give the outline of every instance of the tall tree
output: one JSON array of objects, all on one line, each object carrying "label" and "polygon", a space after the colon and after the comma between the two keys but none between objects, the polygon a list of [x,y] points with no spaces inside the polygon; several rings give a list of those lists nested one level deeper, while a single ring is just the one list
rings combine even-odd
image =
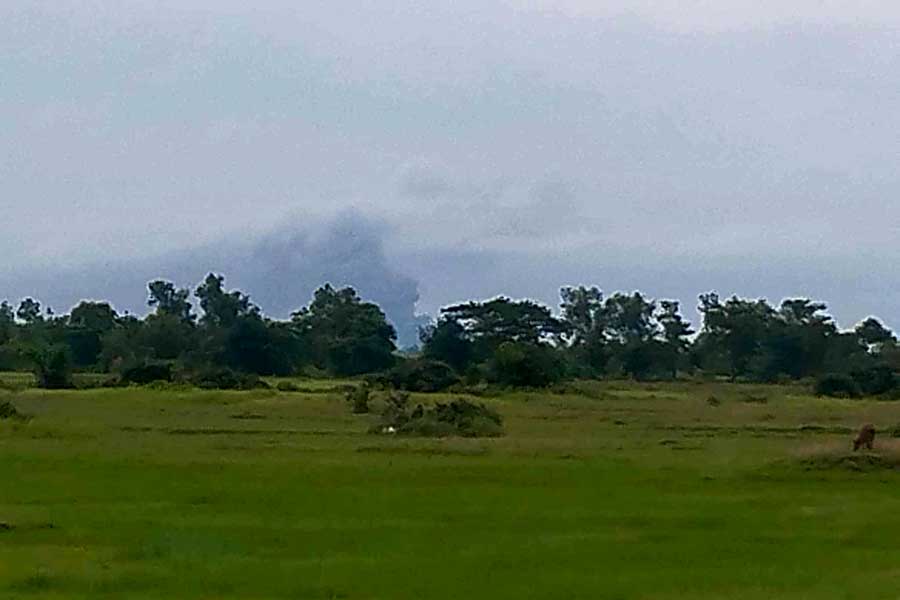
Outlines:
[{"label": "tall tree", "polygon": [[94,331],[103,332],[107,331],[113,328],[117,324],[118,315],[109,303],[98,302],[83,301],[73,309],[70,315],[68,324],[72,327],[79,327]]},{"label": "tall tree", "polygon": [[765,353],[760,362],[759,376],[764,379],[771,379],[785,375],[795,378],[805,377],[819,371],[824,363],[830,341],[837,331],[831,317],[825,313],[826,305],[806,298],[784,299],[773,319],[764,345]]},{"label": "tall tree", "polygon": [[6,300],[0,303],[0,345],[6,344],[12,340],[15,329],[15,313],[13,309]]},{"label": "tall tree", "polygon": [[703,316],[703,326],[698,343],[701,351],[708,353],[720,353],[727,365],[732,381],[740,376],[749,374],[753,359],[758,357],[772,325],[775,311],[765,300],[746,300],[733,296],[723,304],[716,293],[700,295],[700,304],[699,309]]},{"label": "tall tree", "polygon": [[422,353],[427,358],[443,362],[449,365],[459,373],[463,373],[471,365],[473,357],[473,342],[466,337],[466,332],[463,326],[453,319],[441,318],[436,324],[423,328],[420,333],[420,340],[422,344]]},{"label": "tall tree", "polygon": [[22,300],[16,312],[16,315],[19,320],[29,325],[33,324],[43,319],[41,311],[41,303],[29,297]]},{"label": "tall tree", "polygon": [[869,351],[876,354],[880,352],[884,346],[895,341],[896,339],[892,331],[886,327],[877,318],[871,317],[865,320],[858,325],[855,330],[859,338],[867,347]]},{"label": "tall tree", "polygon": [[665,366],[671,373],[673,379],[677,378],[678,369],[690,345],[689,338],[694,332],[689,322],[684,319],[680,313],[680,302],[670,300],[661,300],[658,304],[658,310],[655,317],[662,330],[661,336],[663,344]]},{"label": "tall tree", "polygon": [[195,294],[200,299],[200,305],[204,312],[201,320],[203,324],[224,327],[230,327],[241,317],[260,314],[259,308],[250,302],[250,298],[239,291],[228,292],[224,290],[224,277],[210,273],[201,285],[196,289]]},{"label": "tall tree", "polygon": [[553,316],[548,308],[530,300],[513,301],[503,296],[486,302],[471,302],[443,308],[441,312],[444,319],[456,322],[465,332],[467,338],[494,350],[503,342],[519,342],[535,344],[557,339],[568,330],[566,324]]},{"label": "tall tree", "polygon": [[353,288],[334,289],[329,283],[315,291],[311,304],[293,314],[293,325],[296,332],[309,346],[314,359],[319,366],[340,375],[354,375],[382,370],[391,366],[394,361],[393,353],[396,349],[396,332],[381,309],[376,304],[362,301]]},{"label": "tall tree", "polygon": [[654,320],[655,302],[645,299],[638,291],[630,295],[619,293],[612,295],[605,301],[602,312],[602,325],[606,336],[611,340],[622,345],[626,345],[636,342],[648,341],[656,337],[659,330],[657,324]]},{"label": "tall tree", "polygon": [[70,350],[73,362],[76,367],[88,367],[96,365],[102,352],[102,337],[116,326],[118,316],[115,310],[107,303],[83,301],[73,309],[68,319],[67,325],[66,340]]},{"label": "tall tree", "polygon": [[[148,284],[149,294],[148,305],[156,308],[156,315],[171,315],[185,322],[193,322],[196,317],[192,312],[192,304],[188,301],[190,293],[188,289],[178,289],[171,281],[157,280]],[[221,287],[221,280],[218,285]]]},{"label": "tall tree", "polygon": [[580,287],[564,287],[560,290],[561,304],[561,318],[567,326],[571,340],[571,345],[576,346],[588,343],[602,327],[603,321],[603,294],[598,287]]}]

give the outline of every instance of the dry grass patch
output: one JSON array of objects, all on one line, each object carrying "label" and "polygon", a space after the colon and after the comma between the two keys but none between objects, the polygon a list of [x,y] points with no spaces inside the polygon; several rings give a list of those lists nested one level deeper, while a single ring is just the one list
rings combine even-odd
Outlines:
[{"label": "dry grass patch", "polygon": [[840,470],[863,471],[886,470],[900,470],[900,440],[882,438],[876,440],[874,449],[870,451],[853,451],[849,440],[845,443],[836,441],[817,444],[805,447],[796,453],[795,459],[807,470]]}]

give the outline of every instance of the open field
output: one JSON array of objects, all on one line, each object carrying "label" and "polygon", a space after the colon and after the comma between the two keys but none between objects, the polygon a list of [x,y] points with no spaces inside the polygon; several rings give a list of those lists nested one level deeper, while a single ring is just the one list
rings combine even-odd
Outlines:
[{"label": "open field", "polygon": [[366,434],[373,417],[352,415],[331,382],[299,382],[301,393],[115,389],[56,392],[25,390],[0,393],[33,418],[29,422],[0,421],[0,548],[0,598],[373,598],[385,599],[536,598],[897,598],[900,591],[900,469],[900,444],[882,432],[875,455],[849,460],[850,431],[869,420],[885,432],[900,423],[900,403],[819,399],[806,395],[804,388],[715,384],[576,384],[566,393],[512,393],[484,400],[505,415],[507,436],[497,439],[400,439]]}]

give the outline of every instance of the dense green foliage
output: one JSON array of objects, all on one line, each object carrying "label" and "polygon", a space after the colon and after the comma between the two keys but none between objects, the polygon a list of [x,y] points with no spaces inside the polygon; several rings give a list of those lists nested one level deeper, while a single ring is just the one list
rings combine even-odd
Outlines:
[{"label": "dense green foliage", "polygon": [[400,359],[395,366],[380,377],[376,378],[377,381],[399,390],[405,390],[415,392],[436,392],[443,391],[459,383],[460,379],[451,367],[446,363],[423,357]]},{"label": "dense green foliage", "polygon": [[[69,387],[72,372],[108,372],[119,376],[122,382],[144,383],[151,379],[234,383],[224,372],[265,376],[287,376],[306,373],[352,376],[375,374],[398,389],[439,392],[459,381],[514,387],[545,387],[566,379],[589,378],[672,380],[682,377],[727,377],[734,381],[822,380],[818,388],[824,394],[893,396],[897,393],[900,352],[896,336],[875,318],[868,318],[851,331],[839,330],[822,303],[803,298],[787,299],[775,308],[763,299],[721,298],[714,292],[699,297],[702,324],[697,332],[682,315],[679,301],[650,299],[638,292],[605,295],[596,287],[563,287],[559,315],[537,302],[502,297],[445,307],[436,322],[421,331],[421,357],[398,356],[395,331],[378,305],[362,300],[352,288],[335,289],[327,283],[287,321],[271,320],[242,291],[226,289],[224,277],[210,273],[192,293],[162,279],[148,284],[148,306],[154,311],[144,318],[118,314],[108,303],[83,301],[67,315],[54,315],[29,297],[15,309],[5,301],[0,306],[0,369],[33,371],[43,387]],[[197,377],[197,373],[224,368],[216,377]],[[198,314],[190,298],[197,299]]]},{"label": "dense green foliage", "polygon": [[0,307],[0,369],[32,369],[42,387],[55,388],[71,386],[71,370],[107,372],[118,375],[121,383],[143,383],[181,379],[206,386],[245,387],[253,383],[245,375],[293,375],[310,366],[338,375],[353,375],[381,371],[393,366],[396,334],[378,306],[362,301],[351,288],[336,290],[328,284],[317,291],[311,305],[297,311],[291,321],[276,321],[266,317],[244,292],[225,290],[224,278],[211,273],[194,292],[202,314],[194,314],[189,291],[166,281],[150,282],[148,304],[154,311],[142,320],[130,315],[119,315],[108,303],[82,302],[67,315],[56,316],[42,311],[39,301],[25,298],[16,312],[5,301]]}]

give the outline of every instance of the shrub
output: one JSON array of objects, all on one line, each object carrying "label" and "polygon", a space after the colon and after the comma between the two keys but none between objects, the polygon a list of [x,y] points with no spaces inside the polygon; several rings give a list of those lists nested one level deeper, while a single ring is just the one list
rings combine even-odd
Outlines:
[{"label": "shrub", "polygon": [[354,414],[365,414],[370,412],[369,401],[370,391],[368,385],[359,385],[347,391],[345,396],[347,401],[351,404],[351,409]]},{"label": "shrub", "polygon": [[815,393],[820,396],[824,396],[844,398],[855,398],[860,396],[861,391],[856,381],[848,375],[837,373],[825,374],[817,380],[815,386]]},{"label": "shrub", "polygon": [[383,428],[394,428],[395,430],[401,425],[406,423],[410,417],[409,404],[410,396],[408,393],[400,391],[391,391],[386,400],[386,407],[382,413],[381,418]]},{"label": "shrub", "polygon": [[109,387],[109,382],[116,382],[116,377],[101,373],[78,373],[73,375],[73,385],[76,390],[88,390]]},{"label": "shrub", "polygon": [[514,342],[506,342],[501,344],[486,365],[486,374],[489,381],[503,385],[518,387],[546,387],[562,379],[564,369],[562,362],[554,349],[548,346]]},{"label": "shrub", "polygon": [[892,391],[898,387],[898,382],[893,370],[890,366],[884,365],[878,365],[865,369],[855,370],[850,374],[862,393],[866,395],[877,395],[886,394]]},{"label": "shrub", "polygon": [[254,374],[241,373],[225,367],[212,367],[196,372],[190,379],[191,383],[196,386],[205,389],[240,390],[249,390],[271,387]]},{"label": "shrub", "polygon": [[72,381],[71,360],[69,353],[66,347],[62,345],[52,345],[34,349],[26,352],[32,362],[34,373],[38,387],[49,389],[68,389],[73,387]]},{"label": "shrub", "polygon": [[408,394],[392,394],[387,407],[382,416],[382,422],[375,430],[380,433],[392,433],[428,437],[446,437],[451,436],[474,437],[495,437],[503,434],[502,418],[499,413],[483,404],[475,404],[463,399],[456,399],[448,403],[439,403],[427,409],[420,404],[410,410]]},{"label": "shrub", "polygon": [[768,397],[764,395],[746,393],[741,396],[741,401],[745,403],[754,404],[768,404]]},{"label": "shrub", "polygon": [[445,390],[460,382],[459,378],[450,366],[443,362],[425,358],[417,358],[403,361],[387,372],[384,377],[390,385],[397,389],[419,392],[437,392]]},{"label": "shrub", "polygon": [[0,401],[0,420],[27,420],[27,417],[18,411],[13,403],[9,401]]},{"label": "shrub", "polygon": [[170,364],[164,363],[147,363],[132,366],[122,369],[120,376],[120,381],[124,384],[130,384],[145,385],[156,381],[171,382],[173,378],[172,368]]}]

